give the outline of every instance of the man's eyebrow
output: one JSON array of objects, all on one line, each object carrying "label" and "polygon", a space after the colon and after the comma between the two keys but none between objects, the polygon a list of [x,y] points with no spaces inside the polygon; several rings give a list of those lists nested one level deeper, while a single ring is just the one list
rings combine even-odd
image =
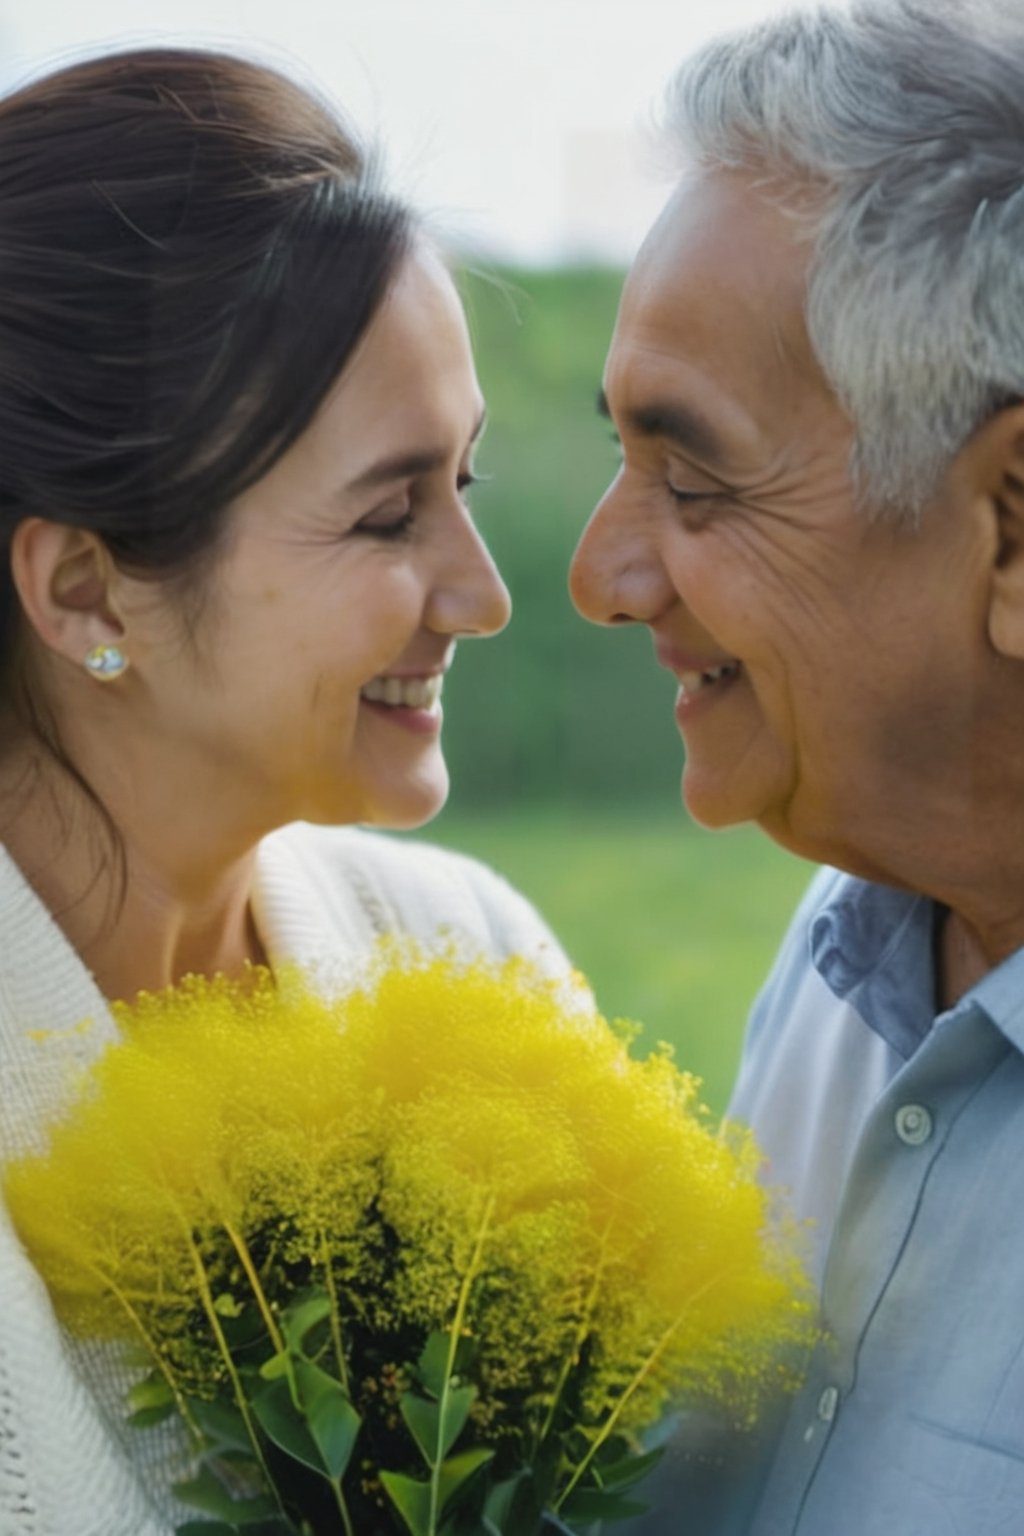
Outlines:
[{"label": "man's eyebrow", "polygon": [[[674,402],[654,402],[623,413],[623,424],[639,436],[665,438],[685,451],[705,460],[723,461],[726,457],[723,446],[710,424],[697,410]],[[600,389],[597,398],[597,408],[600,415],[611,420],[611,413],[605,391]]]},{"label": "man's eyebrow", "polygon": [[[372,489],[397,480],[408,479],[435,472],[449,460],[449,452],[441,448],[424,448],[411,450],[374,462],[359,474],[345,489],[350,492]],[[472,431],[470,443],[475,444],[482,434],[486,421],[486,410],[482,410]]]}]

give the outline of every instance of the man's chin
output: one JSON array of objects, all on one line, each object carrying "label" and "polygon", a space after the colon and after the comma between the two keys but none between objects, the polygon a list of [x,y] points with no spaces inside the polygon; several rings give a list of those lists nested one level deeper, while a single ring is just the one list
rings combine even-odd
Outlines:
[{"label": "man's chin", "polygon": [[742,797],[720,779],[684,768],[681,783],[681,796],[683,807],[696,825],[708,830],[718,830],[756,820],[756,813],[748,806],[744,806]]}]

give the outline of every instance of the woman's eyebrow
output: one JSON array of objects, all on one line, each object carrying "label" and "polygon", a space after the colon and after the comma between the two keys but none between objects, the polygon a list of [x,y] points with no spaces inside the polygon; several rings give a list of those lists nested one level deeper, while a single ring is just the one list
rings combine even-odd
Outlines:
[{"label": "woman's eyebrow", "polygon": [[[360,491],[374,488],[394,481],[431,473],[443,467],[450,458],[450,450],[438,447],[407,450],[374,462],[359,474],[346,488],[350,491]],[[470,438],[471,445],[479,440],[486,423],[486,409],[481,409]]]}]

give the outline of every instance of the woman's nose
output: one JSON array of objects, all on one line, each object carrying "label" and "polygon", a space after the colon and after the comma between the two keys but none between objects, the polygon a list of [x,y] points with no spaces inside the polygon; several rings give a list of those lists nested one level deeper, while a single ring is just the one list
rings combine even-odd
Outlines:
[{"label": "woman's nose", "polygon": [[595,623],[607,625],[635,622],[653,622],[675,598],[648,520],[626,502],[615,482],[595,509],[578,543],[570,566],[569,583],[571,598],[581,615]]},{"label": "woman's nose", "polygon": [[427,614],[428,627],[439,633],[483,637],[499,633],[507,624],[512,613],[509,593],[490,553],[468,514],[463,513],[460,546],[431,592]]}]

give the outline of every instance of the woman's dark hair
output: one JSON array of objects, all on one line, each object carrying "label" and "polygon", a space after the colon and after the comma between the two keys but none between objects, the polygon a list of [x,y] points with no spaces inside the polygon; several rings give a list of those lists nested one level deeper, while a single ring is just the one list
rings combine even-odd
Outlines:
[{"label": "woman's dark hair", "polygon": [[116,561],[141,574],[188,575],[216,543],[231,500],[268,470],[306,428],[376,311],[412,236],[410,213],[379,190],[372,164],[329,110],[288,79],[267,68],[217,53],[173,49],[129,52],[91,60],[53,74],[0,101],[0,697],[14,705],[12,659],[20,612],[10,573],[9,544],[16,525],[30,514],[89,529],[102,537]]}]

